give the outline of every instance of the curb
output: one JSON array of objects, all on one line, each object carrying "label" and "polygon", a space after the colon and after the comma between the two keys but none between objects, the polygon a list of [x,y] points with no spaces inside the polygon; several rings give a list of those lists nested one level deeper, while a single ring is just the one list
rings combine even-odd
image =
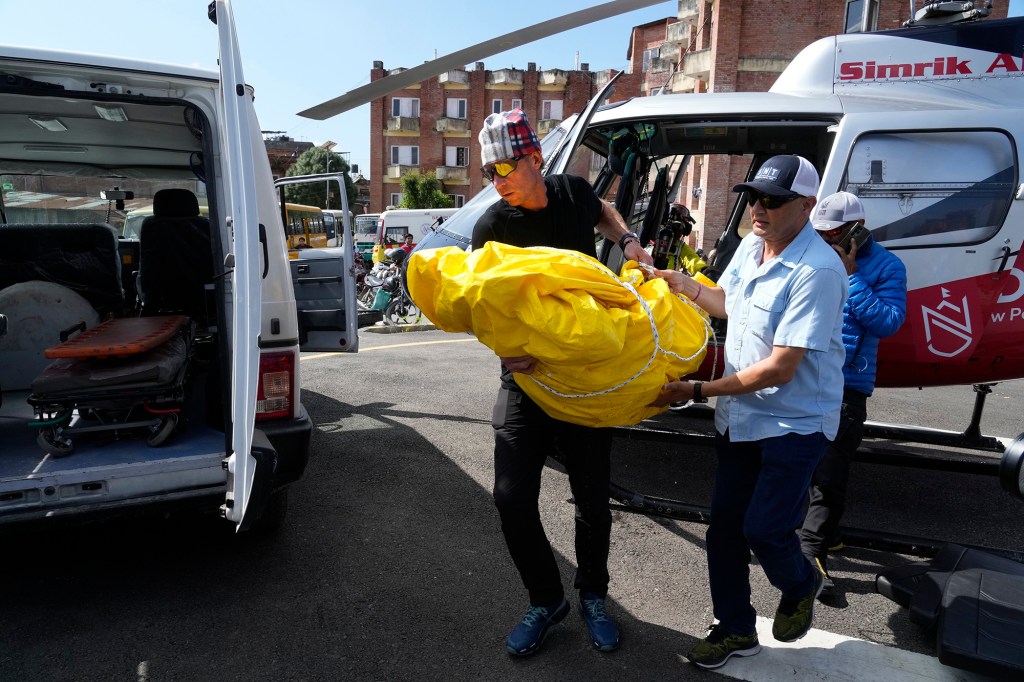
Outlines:
[{"label": "curb", "polygon": [[420,331],[428,331],[438,329],[435,325],[428,323],[411,324],[401,325],[387,325],[378,323],[374,325],[361,328],[360,331],[379,334],[389,334]]}]

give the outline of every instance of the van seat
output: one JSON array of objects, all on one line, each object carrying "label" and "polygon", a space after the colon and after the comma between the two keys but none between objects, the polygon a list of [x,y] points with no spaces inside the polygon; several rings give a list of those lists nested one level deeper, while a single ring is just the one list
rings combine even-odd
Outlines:
[{"label": "van seat", "polygon": [[118,311],[124,303],[117,232],[110,224],[63,223],[59,224],[0,224],[0,290],[15,284],[33,281],[51,282],[68,288],[84,297],[101,316]]},{"label": "van seat", "polygon": [[174,313],[183,313],[197,320],[207,319],[205,286],[212,282],[214,273],[209,219],[201,216],[197,199],[190,190],[171,188],[156,191],[153,202],[153,215],[144,219],[140,232],[139,276],[138,287],[145,315]]}]

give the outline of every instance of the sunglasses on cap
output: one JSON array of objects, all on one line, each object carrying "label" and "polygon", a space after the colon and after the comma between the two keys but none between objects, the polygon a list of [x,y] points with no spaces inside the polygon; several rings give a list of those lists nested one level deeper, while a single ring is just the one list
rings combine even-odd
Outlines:
[{"label": "sunglasses on cap", "polygon": [[788,203],[797,199],[802,198],[801,195],[776,196],[747,190],[747,201],[749,206],[753,207],[755,203],[759,203],[764,208],[768,210],[776,209]]},{"label": "sunglasses on cap", "polygon": [[840,235],[849,229],[859,224],[862,221],[856,220],[847,222],[835,228],[827,230],[818,230],[819,234],[825,237],[832,238]]},{"label": "sunglasses on cap", "polygon": [[481,168],[483,177],[488,180],[493,181],[495,175],[499,176],[503,178],[508,176],[517,169],[518,162],[525,156],[518,156],[511,159],[499,161]]}]

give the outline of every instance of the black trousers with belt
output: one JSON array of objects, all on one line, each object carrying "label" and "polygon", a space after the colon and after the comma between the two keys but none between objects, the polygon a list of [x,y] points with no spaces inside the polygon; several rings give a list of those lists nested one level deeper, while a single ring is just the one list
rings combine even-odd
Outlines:
[{"label": "black trousers with belt", "polygon": [[826,557],[829,545],[838,540],[838,528],[846,506],[846,494],[849,480],[850,464],[863,438],[867,395],[859,391],[847,388],[844,392],[839,427],[835,440],[827,449],[814,474],[810,488],[808,509],[800,535],[802,550],[809,559]]},{"label": "black trousers with belt", "polygon": [[579,590],[606,597],[609,579],[607,564],[609,552],[611,523],[609,496],[611,430],[581,426],[551,418],[521,390],[502,386],[493,412],[495,472],[494,499],[500,516],[502,531],[512,558],[528,591],[531,604],[537,606],[549,605],[561,601],[564,592],[557,563],[541,522],[538,505],[541,479],[547,456],[559,452],[559,460],[565,465],[576,506],[575,525],[575,545],[577,568],[574,585]]}]

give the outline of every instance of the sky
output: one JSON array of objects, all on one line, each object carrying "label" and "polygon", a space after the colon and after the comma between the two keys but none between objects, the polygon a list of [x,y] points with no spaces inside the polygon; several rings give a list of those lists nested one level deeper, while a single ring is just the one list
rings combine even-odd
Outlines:
[{"label": "sky", "polygon": [[[368,83],[373,61],[382,60],[385,68],[410,67],[502,34],[596,4],[591,0],[520,0],[512,5],[464,0],[394,0],[365,2],[352,0],[232,0],[246,83],[255,87],[255,106],[262,130],[281,131],[294,139],[320,144],[330,139],[363,174],[379,172],[369,158],[369,104],[320,122],[300,117],[295,113]],[[0,0],[0,43],[54,49],[105,54],[213,69],[217,68],[217,29],[206,17],[207,0]],[[523,67],[533,61],[541,69],[573,69],[577,58],[592,70],[625,69],[631,27],[677,14],[677,1],[670,0],[483,59],[486,68]]]},{"label": "sky", "polygon": [[[458,0],[392,0],[364,2],[353,0],[234,0],[233,7],[246,81],[255,88],[257,113],[263,130],[280,131],[297,140],[320,144],[328,140],[365,174],[378,172],[369,159],[369,104],[321,122],[299,117],[295,113],[368,83],[373,60],[382,60],[385,68],[410,67],[516,29],[596,4],[596,0],[519,0],[513,4]],[[217,69],[217,29],[206,17],[207,0],[0,0],[0,43],[106,54]],[[631,27],[677,14],[677,0],[668,0],[483,59],[486,69],[523,68],[532,61],[541,69],[573,69],[577,58],[594,70],[625,69]],[[1024,14],[1024,0],[1010,0],[1010,16]]]}]

